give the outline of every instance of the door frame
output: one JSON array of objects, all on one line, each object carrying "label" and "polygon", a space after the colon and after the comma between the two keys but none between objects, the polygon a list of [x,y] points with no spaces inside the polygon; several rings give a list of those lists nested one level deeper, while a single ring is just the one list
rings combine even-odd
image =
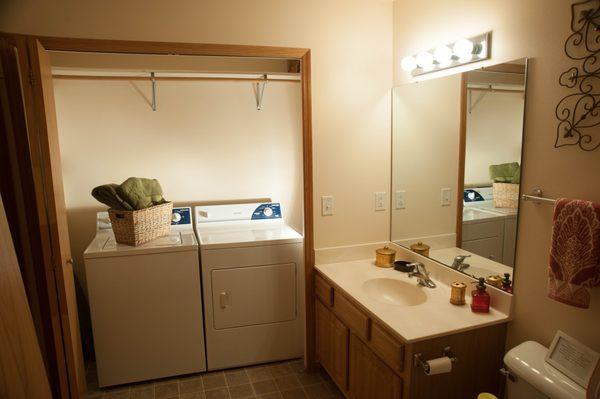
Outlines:
[{"label": "door frame", "polygon": [[[315,322],[314,293],[314,257],[313,186],[312,132],[311,69],[311,49],[304,48],[197,43],[135,41],[70,38],[1,34],[20,42],[36,43],[42,49],[48,51],[95,52],[108,53],[163,55],[218,56],[267,58],[282,58],[299,60],[301,64],[302,122],[304,213],[305,313],[306,314],[305,363],[309,370],[313,370],[316,364],[315,353]],[[40,168],[51,171],[49,158],[40,160]],[[56,251],[56,241],[44,236],[47,241],[44,245]],[[40,215],[51,225],[57,221],[51,219],[53,215]],[[74,377],[67,366],[68,379],[71,381]],[[43,129],[39,129],[40,134],[48,133]],[[27,67],[35,69],[35,64]],[[31,56],[26,62],[31,63]],[[41,137],[43,141],[49,137]],[[53,195],[51,191],[45,195]],[[33,91],[32,96],[37,96]]]}]

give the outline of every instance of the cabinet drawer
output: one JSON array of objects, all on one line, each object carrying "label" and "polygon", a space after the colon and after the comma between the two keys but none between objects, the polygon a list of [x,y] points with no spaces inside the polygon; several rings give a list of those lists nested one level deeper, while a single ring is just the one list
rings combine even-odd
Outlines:
[{"label": "cabinet drawer", "polygon": [[369,335],[370,319],[359,309],[341,294],[338,291],[334,290],[334,310],[339,319],[343,322],[361,338],[368,339]]},{"label": "cabinet drawer", "polygon": [[385,331],[376,323],[372,323],[371,328],[371,338],[370,343],[372,348],[381,358],[385,363],[395,371],[399,373],[403,372],[404,358],[404,345]]},{"label": "cabinet drawer", "polygon": [[504,230],[504,220],[495,220],[491,221],[474,223],[463,223],[463,241],[473,240],[500,236],[503,236]]},{"label": "cabinet drawer", "polygon": [[328,306],[333,306],[333,289],[321,276],[317,275],[315,277],[315,294],[322,302]]}]

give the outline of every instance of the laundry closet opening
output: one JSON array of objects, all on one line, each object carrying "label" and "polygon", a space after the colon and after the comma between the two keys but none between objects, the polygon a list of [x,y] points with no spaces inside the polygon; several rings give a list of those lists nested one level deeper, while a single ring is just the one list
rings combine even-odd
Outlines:
[{"label": "laundry closet opening", "polygon": [[92,188],[107,183],[121,183],[130,176],[156,178],[161,183],[166,199],[174,202],[174,206],[240,202],[280,202],[287,223],[297,231],[303,233],[303,210],[302,91],[299,60],[270,58],[92,53],[51,51],[51,59],[65,199],[77,287],[79,291],[79,310],[86,357],[91,355],[91,336],[87,313],[87,299],[83,252],[95,235],[97,211],[107,210],[90,195]]}]

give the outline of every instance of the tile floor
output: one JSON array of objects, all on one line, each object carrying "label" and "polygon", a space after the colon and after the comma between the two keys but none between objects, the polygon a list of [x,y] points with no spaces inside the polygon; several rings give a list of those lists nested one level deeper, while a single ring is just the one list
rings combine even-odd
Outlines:
[{"label": "tile floor", "polygon": [[232,399],[253,398],[276,399],[324,399],[343,398],[342,394],[325,372],[305,373],[302,360],[294,360],[221,371],[196,374],[186,376],[170,378],[104,389],[98,388],[97,376],[94,364],[88,365],[87,375],[88,385],[87,399]]}]

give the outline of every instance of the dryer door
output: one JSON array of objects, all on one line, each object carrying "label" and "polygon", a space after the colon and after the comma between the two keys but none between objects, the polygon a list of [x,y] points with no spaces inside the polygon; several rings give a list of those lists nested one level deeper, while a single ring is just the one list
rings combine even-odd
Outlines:
[{"label": "dryer door", "polygon": [[213,321],[215,330],[288,321],[293,320],[297,317],[296,266],[293,262],[284,264],[268,265],[213,270],[211,274],[212,283]]}]

